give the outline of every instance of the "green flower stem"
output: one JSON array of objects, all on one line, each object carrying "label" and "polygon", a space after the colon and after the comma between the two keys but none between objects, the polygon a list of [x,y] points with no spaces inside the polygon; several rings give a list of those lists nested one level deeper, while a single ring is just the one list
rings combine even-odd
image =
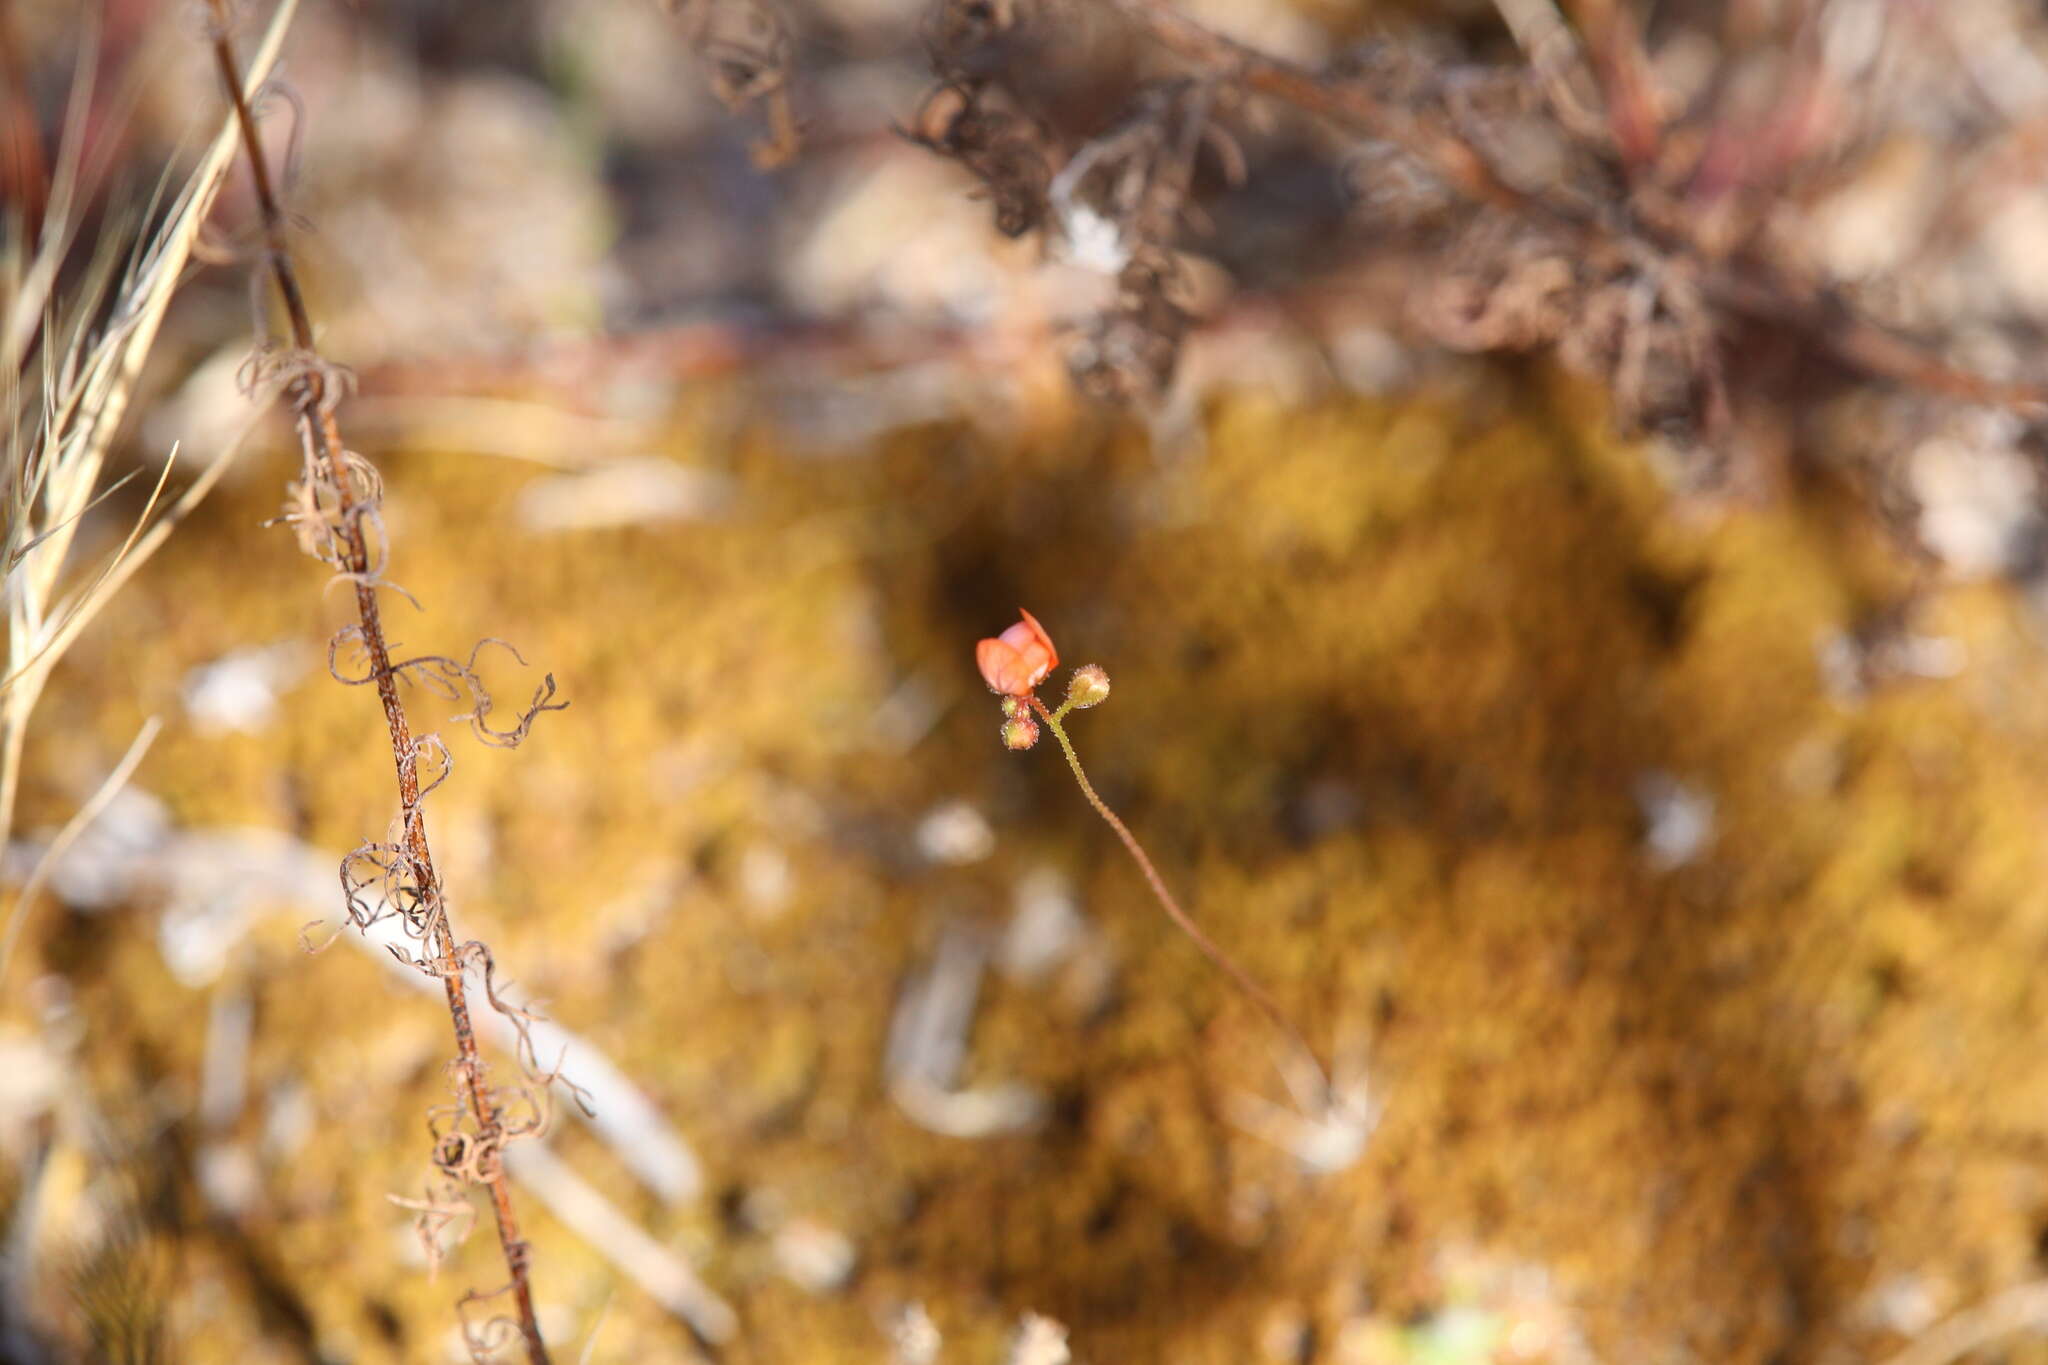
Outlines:
[{"label": "green flower stem", "polygon": [[1314,1053],[1271,995],[1208,936],[1178,903],[1142,846],[1124,823],[1094,789],[1060,720],[1070,708],[1067,704],[1052,712],[1034,695],[1027,700],[1053,732],[1084,796],[1099,816],[1110,827],[1139,868],[1153,894],[1170,918],[1221,971],[1249,997],[1279,1030],[1315,1067],[1318,1077],[1324,1075]]}]

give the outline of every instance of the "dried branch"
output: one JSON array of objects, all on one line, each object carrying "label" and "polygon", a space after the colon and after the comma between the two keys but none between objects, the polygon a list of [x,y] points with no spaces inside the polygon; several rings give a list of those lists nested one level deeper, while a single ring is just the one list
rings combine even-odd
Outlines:
[{"label": "dried branch", "polygon": [[1400,146],[1472,201],[1546,221],[1572,217],[1505,182],[1470,145],[1416,117],[1411,111],[1378,99],[1363,83],[1338,79],[1268,55],[1222,35],[1181,14],[1168,0],[1110,0],[1110,5],[1143,34],[1213,76],[1278,99],[1371,138]]},{"label": "dried branch", "polygon": [[[1706,130],[1705,149],[1690,160],[1673,156],[1636,23],[1614,0],[1579,0],[1569,7],[1577,35],[1545,0],[1512,0],[1501,7],[1529,55],[1532,72],[1510,74],[1540,92],[1554,122],[1594,160],[1595,194],[1572,184],[1523,183],[1458,111],[1458,83],[1438,79],[1433,91],[1380,92],[1374,82],[1342,69],[1316,70],[1266,54],[1190,20],[1168,0],[1109,0],[1131,29],[1214,82],[1271,98],[1400,153],[1414,168],[1482,210],[1482,219],[1497,215],[1529,237],[1522,254],[1572,263],[1559,300],[1570,306],[1549,325],[1520,329],[1529,345],[1559,342],[1566,332],[1589,332],[1576,357],[1615,381],[1625,423],[1643,418],[1627,404],[1644,400],[1644,357],[1666,352],[1687,377],[1689,407],[1700,412],[1710,433],[1727,420],[1719,351],[1738,327],[1793,331],[1852,372],[1949,399],[2037,411],[2048,405],[2048,383],[1988,380],[1945,361],[1926,345],[1861,315],[1843,292],[1781,262],[1757,239],[1772,195],[1818,143],[1818,111],[1829,105],[1810,14],[1800,14],[1792,62],[1773,106],[1755,127],[1723,118]],[[1737,179],[1731,157],[1741,158],[1742,201],[1730,197]],[[1431,314],[1456,329],[1455,311]]]},{"label": "dried branch", "polygon": [[[229,32],[227,0],[212,0],[214,56],[238,125],[260,212],[264,255],[289,323],[288,350],[265,348],[250,369],[252,380],[279,384],[299,432],[303,461],[286,517],[307,552],[332,567],[353,586],[358,621],[336,636],[330,647],[330,669],[341,681],[374,686],[385,716],[401,806],[395,839],[361,846],[340,864],[344,898],[350,920],[363,928],[390,911],[404,916],[409,934],[431,950],[417,965],[441,978],[458,1050],[453,1069],[461,1119],[435,1136],[434,1163],[446,1176],[487,1188],[509,1280],[503,1290],[462,1300],[465,1339],[475,1355],[519,1341],[532,1365],[549,1360],[533,1308],[529,1261],[499,1151],[507,1140],[533,1132],[534,1124],[509,1118],[503,1094],[486,1081],[464,981],[464,964],[481,954],[490,1004],[518,1020],[489,987],[488,954],[475,942],[458,947],[426,834],[422,800],[450,770],[446,750],[436,736],[415,739],[396,684],[403,675],[452,694],[468,691],[473,729],[489,743],[517,744],[539,711],[559,709],[551,676],[513,728],[495,731],[484,724],[491,705],[472,664],[433,655],[394,663],[382,623],[378,592],[385,543],[377,513],[382,483],[368,462],[345,447],[335,414],[350,385],[347,374],[321,357],[286,239],[287,225],[240,78]],[[474,1300],[508,1296],[512,1313],[472,1327],[467,1312]],[[365,665],[360,677],[342,674],[336,658],[345,644],[357,648]],[[438,1202],[421,1217],[442,1218]],[[432,771],[422,783],[423,760]]]},{"label": "dried branch", "polygon": [[933,152],[958,161],[981,181],[983,195],[995,205],[995,227],[1007,237],[1018,237],[1040,225],[1046,216],[1053,153],[1050,132],[1040,123],[1005,106],[999,88],[984,80],[949,74],[925,96],[903,136]]}]

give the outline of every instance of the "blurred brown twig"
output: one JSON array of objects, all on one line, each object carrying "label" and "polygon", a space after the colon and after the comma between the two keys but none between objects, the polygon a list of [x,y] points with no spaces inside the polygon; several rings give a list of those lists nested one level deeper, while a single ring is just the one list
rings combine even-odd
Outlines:
[{"label": "blurred brown twig", "polygon": [[[1696,294],[1709,305],[1749,321],[1796,329],[1855,370],[1950,398],[2006,406],[2048,406],[2048,383],[1993,381],[1951,365],[1915,342],[1862,317],[1841,293],[1797,273],[1759,251],[1717,252],[1693,230],[1702,218],[1683,209],[1677,192],[1649,182],[1665,161],[1639,29],[1630,10],[1609,0],[1585,0],[1571,8],[1592,48],[1591,64],[1602,99],[1606,148],[1640,192],[1593,207],[1511,185],[1469,140],[1407,109],[1380,100],[1362,84],[1271,57],[1188,19],[1168,0],[1111,0],[1114,6],[1136,29],[1200,69],[1402,149],[1468,200],[1557,233],[1579,248],[1681,258],[1696,276]],[[1774,184],[1804,149],[1804,138],[1787,136],[1774,143],[1775,165],[1755,169],[1765,184]],[[1698,174],[1687,173],[1682,187],[1701,189]],[[1730,135],[1730,125],[1722,122],[1714,131]]]}]

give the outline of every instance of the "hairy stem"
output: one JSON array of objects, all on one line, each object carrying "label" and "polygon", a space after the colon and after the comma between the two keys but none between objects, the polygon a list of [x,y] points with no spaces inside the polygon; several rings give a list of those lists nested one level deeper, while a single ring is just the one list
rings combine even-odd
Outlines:
[{"label": "hairy stem", "polygon": [[[1177,901],[1146,851],[1122,820],[1095,791],[1061,722],[1069,707],[1063,704],[1057,712],[1048,709],[1034,694],[1027,700],[1053,732],[1084,797],[1117,837],[1139,869],[1154,896],[1176,926],[1260,1009],[1282,1034],[1312,1064],[1316,1064],[1313,1050],[1270,993],[1210,938]],[[1315,1065],[1315,1075],[1322,1076],[1320,1065]]]},{"label": "hairy stem", "polygon": [[[549,1358],[535,1315],[529,1275],[529,1248],[521,1234],[500,1149],[504,1136],[504,1113],[486,1083],[463,978],[463,969],[429,848],[421,805],[417,751],[397,688],[371,572],[372,563],[359,503],[322,371],[311,367],[292,379],[286,391],[302,441],[338,498],[336,535],[341,545],[341,568],[352,577],[363,644],[385,717],[395,765],[409,866],[414,870],[424,920],[429,921],[456,1042],[460,1087],[477,1127],[477,1145],[490,1156],[478,1164],[478,1175],[489,1191],[518,1324],[530,1365],[547,1365]],[[290,259],[285,226],[229,39],[226,0],[212,0],[215,60],[234,109],[251,172],[262,220],[266,258],[286,311],[295,347],[311,355],[315,350],[311,320]]]}]

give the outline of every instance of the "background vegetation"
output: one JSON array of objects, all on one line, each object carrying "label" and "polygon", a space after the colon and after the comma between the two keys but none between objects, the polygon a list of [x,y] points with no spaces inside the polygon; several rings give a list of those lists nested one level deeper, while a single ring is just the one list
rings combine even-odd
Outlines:
[{"label": "background vegetation", "polygon": [[[542,1327],[560,1359],[1057,1360],[1051,1318],[1082,1361],[1915,1361],[2030,1358],[2048,1211],[2048,1007],[2033,970],[2048,937],[2037,437],[2042,29],[2017,5],[1568,6],[1547,38],[1541,6],[940,6],[830,0],[769,10],[536,2],[490,7],[310,5],[295,16],[264,121],[322,354],[357,371],[340,422],[384,478],[391,634],[417,654],[507,638],[479,667],[510,700],[550,673],[572,703],[511,754],[463,738],[458,705],[412,689],[416,727],[447,734],[455,768],[427,807],[450,907],[557,1029],[537,1037],[599,1111],[509,1150]],[[461,1360],[455,1298],[506,1276],[487,1235],[429,1277],[411,1224],[451,1054],[445,1008],[343,920],[336,861],[392,825],[389,755],[369,693],[319,676],[352,609],[274,520],[300,467],[280,411],[79,632],[25,711],[7,905],[22,935],[0,987],[4,1351],[18,1360]],[[133,208],[162,174],[185,185],[226,113],[202,24],[175,9],[8,6],[15,261],[32,255],[24,117],[48,166],[87,165],[61,299],[176,210]],[[244,167],[227,178],[120,430],[63,563],[85,583],[247,428],[255,207]],[[1051,752],[1006,753],[971,655],[1024,605],[1116,691],[1070,726],[1094,776],[1199,919],[1318,1045],[1343,1104],[1289,1094],[1271,1026],[1165,920]],[[1179,15],[1313,71],[1305,101],[1207,67]],[[35,508],[10,522],[10,649],[41,639],[20,609]],[[126,782],[104,786],[152,717],[159,727]],[[104,337],[122,309],[87,302],[69,316]],[[1118,175],[1054,183],[1088,149]],[[969,84],[980,126],[932,99]],[[172,441],[188,461],[145,509]]]}]

